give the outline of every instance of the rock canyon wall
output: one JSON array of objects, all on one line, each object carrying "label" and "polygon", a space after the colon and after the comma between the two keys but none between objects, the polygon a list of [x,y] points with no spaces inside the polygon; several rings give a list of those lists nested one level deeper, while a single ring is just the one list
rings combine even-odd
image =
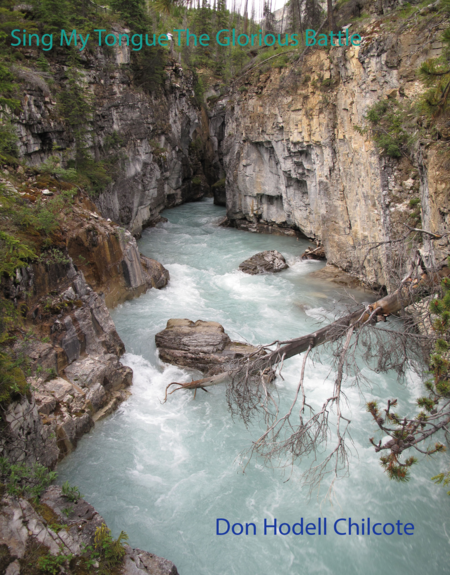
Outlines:
[{"label": "rock canyon wall", "polygon": [[[322,243],[329,263],[361,277],[373,286],[389,286],[390,261],[388,248],[370,253],[362,265],[363,255],[372,244],[389,241],[405,231],[403,223],[408,221],[410,199],[417,196],[421,199],[423,228],[438,233],[448,232],[449,186],[449,171],[438,148],[434,146],[415,146],[415,157],[390,158],[380,154],[367,127],[366,113],[377,101],[395,99],[401,103],[413,101],[423,89],[416,72],[421,63],[440,54],[442,47],[440,39],[445,22],[433,16],[399,22],[391,21],[387,8],[387,16],[374,15],[361,31],[361,46],[338,47],[307,52],[301,61],[292,67],[262,71],[257,67],[239,79],[241,88],[223,96],[215,107],[209,124],[216,151],[216,160],[221,162],[226,173],[226,202],[229,219],[234,226],[251,231],[275,233],[297,233]],[[438,245],[439,256],[443,255],[448,245],[445,239]]]}]

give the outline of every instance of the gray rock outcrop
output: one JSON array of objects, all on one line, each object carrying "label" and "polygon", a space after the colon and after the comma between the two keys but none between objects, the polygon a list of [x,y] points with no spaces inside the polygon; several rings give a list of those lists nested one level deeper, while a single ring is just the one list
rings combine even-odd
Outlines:
[{"label": "gray rock outcrop", "polygon": [[[165,68],[163,85],[158,93],[150,95],[131,83],[131,47],[123,46],[106,51],[98,49],[93,54],[85,50],[80,56],[78,71],[86,90],[95,101],[95,113],[87,122],[90,152],[95,159],[105,161],[113,181],[95,198],[95,202],[104,217],[111,219],[138,237],[143,228],[157,219],[161,210],[189,201],[199,200],[210,191],[210,184],[218,180],[209,158],[212,149],[208,137],[208,118],[197,104],[194,91],[195,75],[172,60]],[[23,97],[23,109],[14,121],[19,137],[19,153],[29,165],[37,165],[53,156],[73,157],[75,148],[75,138],[70,128],[61,116],[57,94],[60,89],[67,89],[67,61],[54,59],[49,74],[30,69],[21,74]],[[115,33],[124,32],[116,25]],[[50,75],[54,84],[46,81]]]},{"label": "gray rock outcrop", "polygon": [[231,341],[220,323],[200,320],[195,322],[185,319],[169,319],[166,328],[155,336],[155,341],[159,352],[159,356],[162,361],[182,367],[192,368],[209,374],[223,372],[232,361],[256,351],[255,347],[244,343]]},{"label": "gray rock outcrop", "polygon": [[250,257],[239,265],[239,269],[245,273],[252,275],[272,273],[279,272],[289,267],[283,255],[279,252],[275,250],[267,251],[261,252]]},{"label": "gray rock outcrop", "polygon": [[170,275],[167,269],[159,262],[153,259],[147,257],[140,254],[140,258],[142,266],[144,270],[145,278],[147,284],[149,288],[161,289],[166,286],[170,278]]},{"label": "gray rock outcrop", "polygon": [[[51,485],[42,495],[39,506],[33,506],[27,499],[4,496],[0,499],[0,540],[1,544],[0,568],[6,575],[20,575],[21,567],[27,566],[30,561],[35,561],[46,552],[51,555],[72,555],[71,565],[80,563],[80,567],[84,565],[85,552],[86,547],[94,547],[94,538],[96,529],[106,523],[103,518],[91,505],[81,498],[77,502],[72,502],[62,495],[61,487]],[[172,562],[145,551],[124,545],[125,553],[120,572],[126,575],[178,575],[178,571]],[[41,552],[37,555],[33,553],[38,547]]]},{"label": "gray rock outcrop", "polygon": [[0,455],[8,457],[10,461],[30,464],[38,462],[51,468],[65,455],[73,450],[81,436],[89,431],[97,420],[114,410],[129,394],[127,388],[132,384],[132,370],[120,364],[119,357],[124,351],[124,346],[116,330],[103,298],[88,286],[81,271],[76,271],[72,262],[20,270],[22,280],[9,287],[17,291],[9,294],[19,300],[21,286],[33,290],[47,289],[55,295],[38,299],[30,314],[40,326],[45,326],[51,336],[46,343],[37,339],[16,342],[16,353],[27,357],[30,370],[34,375],[27,380],[32,387],[30,395],[10,404],[3,416],[7,425],[2,429],[0,441]]},{"label": "gray rock outcrop", "polygon": [[320,245],[315,248],[310,247],[305,250],[301,257],[302,260],[325,260],[326,258],[325,250],[324,250],[323,246]]}]

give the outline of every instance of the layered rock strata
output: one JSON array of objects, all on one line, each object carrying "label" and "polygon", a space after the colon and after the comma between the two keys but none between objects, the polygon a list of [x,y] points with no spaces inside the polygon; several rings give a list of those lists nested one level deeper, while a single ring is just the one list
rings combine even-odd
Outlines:
[{"label": "layered rock strata", "polygon": [[[11,352],[22,364],[31,388],[27,395],[11,403],[2,414],[2,432],[0,438],[0,455],[8,457],[13,462],[40,463],[50,467],[75,448],[80,437],[89,431],[97,420],[113,411],[129,394],[127,388],[132,384],[132,371],[118,360],[125,350],[107,308],[143,293],[148,289],[165,287],[170,276],[161,264],[139,253],[135,239],[130,232],[102,218],[88,199],[81,192],[59,217],[59,230],[54,237],[55,244],[51,250],[43,252],[38,260],[26,268],[18,269],[14,278],[2,278],[1,289],[4,297],[19,310],[25,321],[26,330],[21,331]],[[19,192],[11,181],[3,182],[12,194],[23,194],[31,202],[40,200],[41,191],[30,181],[25,192]],[[52,187],[52,194],[57,195],[60,191]]]},{"label": "layered rock strata", "polygon": [[120,364],[119,357],[124,351],[124,346],[115,328],[103,298],[88,286],[81,271],[77,271],[71,262],[67,264],[54,264],[41,270],[38,264],[22,271],[21,282],[12,286],[17,290],[24,286],[29,290],[47,288],[49,293],[58,294],[39,297],[30,313],[39,328],[42,340],[35,336],[28,340],[19,340],[14,347],[17,357],[25,357],[30,372],[35,374],[27,380],[33,386],[29,396],[9,405],[4,415],[5,426],[0,441],[0,453],[13,461],[38,462],[52,468],[59,459],[74,449],[79,438],[91,428],[100,415],[112,410],[128,396],[126,390],[132,383],[132,370]]},{"label": "layered rock strata", "polygon": [[[442,47],[440,36],[446,24],[442,17],[431,12],[412,20],[396,20],[388,15],[389,2],[380,2],[378,12],[363,28],[356,31],[363,36],[361,46],[336,47],[329,50],[313,49],[306,54],[301,65],[261,72],[257,69],[240,80],[248,90],[225,95],[216,105],[211,115],[210,128],[215,133],[216,159],[222,163],[226,173],[227,210],[229,219],[237,227],[251,231],[266,231],[298,233],[321,242],[330,263],[367,280],[372,285],[389,285],[392,260],[387,242],[365,259],[360,255],[370,245],[388,241],[404,233],[403,222],[408,222],[410,200],[417,195],[421,199],[423,227],[437,233],[446,233],[448,229],[450,175],[437,145],[418,150],[415,162],[405,157],[399,159],[380,156],[369,130],[356,129],[367,127],[366,113],[379,99],[394,98],[406,105],[424,89],[418,81],[416,72],[421,63],[440,54]],[[437,248],[442,255],[448,249],[448,238],[444,237]]]},{"label": "layered rock strata", "polygon": [[256,347],[240,342],[233,342],[225,332],[223,326],[219,323],[199,320],[195,322],[185,319],[169,319],[166,328],[155,336],[155,341],[159,352],[159,356],[162,361],[182,367],[192,368],[210,374],[225,371],[232,361],[258,351]]},{"label": "layered rock strata", "polygon": [[[94,54],[86,50],[79,54],[79,83],[85,87],[86,97],[95,101],[95,111],[91,117],[86,119],[86,143],[93,158],[104,161],[112,181],[94,201],[104,217],[111,219],[138,236],[144,227],[153,223],[162,209],[200,199],[210,191],[210,185],[219,179],[212,165],[212,148],[208,134],[208,118],[196,101],[194,90],[194,74],[172,61],[165,68],[163,85],[152,96],[137,88],[131,82],[130,47],[122,46],[107,52],[97,49]],[[38,70],[24,67],[17,71],[23,93],[22,110],[13,121],[19,136],[19,153],[29,165],[38,165],[52,157],[69,158],[75,155],[75,138],[70,127],[61,116],[57,92],[67,88],[67,63],[59,58],[53,58],[50,72],[43,73]],[[31,47],[24,53],[24,60],[35,61],[39,56],[38,51]],[[113,31],[118,34],[123,32],[117,25]]]},{"label": "layered rock strata", "polygon": [[104,294],[106,305],[110,308],[142,294],[148,289],[153,288],[162,289],[170,279],[169,273],[160,263],[139,253],[136,241],[131,232],[100,216],[91,201],[86,198],[82,198],[73,206],[71,217],[63,222],[63,227],[66,246],[69,254],[80,269],[82,269],[87,281],[92,288]]}]

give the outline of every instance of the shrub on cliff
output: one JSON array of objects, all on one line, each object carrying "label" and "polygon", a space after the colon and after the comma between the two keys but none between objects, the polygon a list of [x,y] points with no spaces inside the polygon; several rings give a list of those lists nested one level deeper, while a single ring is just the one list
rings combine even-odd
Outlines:
[{"label": "shrub on cliff", "polygon": [[128,540],[128,535],[122,531],[117,539],[113,539],[110,529],[102,522],[102,525],[96,529],[94,540],[94,547],[100,555],[102,566],[101,572],[110,572],[107,570],[120,565],[126,553],[123,543]]},{"label": "shrub on cliff", "polygon": [[14,81],[14,77],[10,70],[4,64],[0,63],[0,107],[6,107],[12,110],[17,110],[20,106],[20,101],[16,98],[18,85]]},{"label": "shrub on cliff", "polygon": [[11,464],[5,457],[0,457],[0,479],[4,484],[8,494],[18,497],[25,496],[30,497],[37,501],[48,486],[55,480],[57,476],[56,472],[49,471],[46,467],[36,463],[31,467],[23,463],[17,464]]},{"label": "shrub on cliff", "polygon": [[69,24],[70,14],[72,11],[67,0],[39,0],[34,2],[36,18],[44,24],[45,22],[45,33],[54,33],[58,36],[60,34],[62,29],[67,29]]},{"label": "shrub on cliff", "polygon": [[394,99],[377,101],[367,112],[366,117],[369,123],[373,139],[376,144],[380,149],[382,154],[394,158],[398,158],[405,154],[410,140],[408,132],[405,126],[407,118],[407,111],[405,105]]},{"label": "shrub on cliff", "polygon": [[[438,58],[428,60],[422,64],[419,70],[419,76],[428,89],[422,97],[420,102],[422,111],[434,118],[438,118],[448,112],[450,107],[450,26],[447,26],[442,35],[441,39],[444,45],[444,49],[442,55]],[[450,0],[441,0],[441,6],[446,13],[450,16]]]}]

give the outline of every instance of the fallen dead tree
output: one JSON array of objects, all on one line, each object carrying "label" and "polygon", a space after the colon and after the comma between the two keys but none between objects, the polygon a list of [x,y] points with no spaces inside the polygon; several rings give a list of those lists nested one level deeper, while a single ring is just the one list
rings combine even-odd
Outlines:
[{"label": "fallen dead tree", "polygon": [[[344,415],[341,404],[344,384],[359,387],[364,380],[360,359],[370,369],[377,372],[396,371],[400,377],[412,367],[424,365],[436,342],[435,333],[419,333],[415,322],[404,318],[401,329],[396,330],[394,325],[385,327],[378,324],[392,315],[402,311],[428,296],[439,293],[442,278],[450,273],[446,263],[427,266],[420,251],[416,250],[410,260],[409,271],[400,282],[397,290],[367,306],[360,306],[332,323],[304,336],[286,341],[277,341],[259,347],[256,352],[234,362],[222,373],[185,383],[173,382],[166,387],[165,401],[174,391],[203,389],[226,382],[226,396],[231,413],[240,416],[247,425],[257,415],[263,415],[266,429],[245,454],[248,462],[254,453],[263,458],[268,465],[292,469],[294,463],[308,456],[309,465],[303,471],[303,483],[311,489],[319,487],[326,474],[332,474],[328,495],[332,493],[334,481],[348,473],[350,419]],[[382,462],[390,477],[401,481],[408,477],[406,468],[412,464],[414,457],[401,462],[398,455],[410,447],[428,455],[441,450],[441,446],[421,450],[416,445],[440,430],[448,431],[447,412],[450,408],[449,398],[437,415],[443,418],[442,425],[436,423],[434,415],[427,428],[427,420],[419,413],[400,422],[387,410],[391,428],[373,404],[367,406],[383,433],[393,439],[384,446],[369,439],[377,451],[390,450],[389,456],[382,457]],[[304,381],[307,362],[312,350],[326,343],[334,360],[335,376],[322,382],[324,387],[331,386],[330,393],[319,409],[313,409],[308,402]],[[276,374],[280,375],[285,361],[304,352],[299,382],[289,407],[280,416],[280,401],[275,387],[268,385]],[[432,240],[441,238],[437,234],[407,227],[409,231],[404,238],[374,245],[371,250],[390,243],[401,248],[410,234],[427,235]],[[432,325],[429,304],[420,304],[428,326]],[[405,433],[412,435],[406,442],[401,439]]]},{"label": "fallen dead tree", "polygon": [[[181,389],[190,390],[202,389],[222,383],[229,379],[235,379],[240,372],[250,376],[260,375],[262,382],[267,381],[267,375],[271,367],[277,365],[294,356],[317,347],[327,342],[332,342],[343,337],[349,329],[353,331],[380,321],[386,321],[387,317],[398,312],[429,294],[440,278],[450,273],[446,265],[433,272],[424,273],[416,261],[411,271],[404,279],[399,289],[392,293],[365,307],[357,310],[314,332],[298,338],[260,346],[255,353],[251,354],[222,373],[185,383],[173,382],[167,386],[165,397]],[[266,355],[261,357],[261,350],[270,350]],[[172,386],[179,386],[174,389],[169,391]],[[272,346],[277,347],[271,351]]]}]

